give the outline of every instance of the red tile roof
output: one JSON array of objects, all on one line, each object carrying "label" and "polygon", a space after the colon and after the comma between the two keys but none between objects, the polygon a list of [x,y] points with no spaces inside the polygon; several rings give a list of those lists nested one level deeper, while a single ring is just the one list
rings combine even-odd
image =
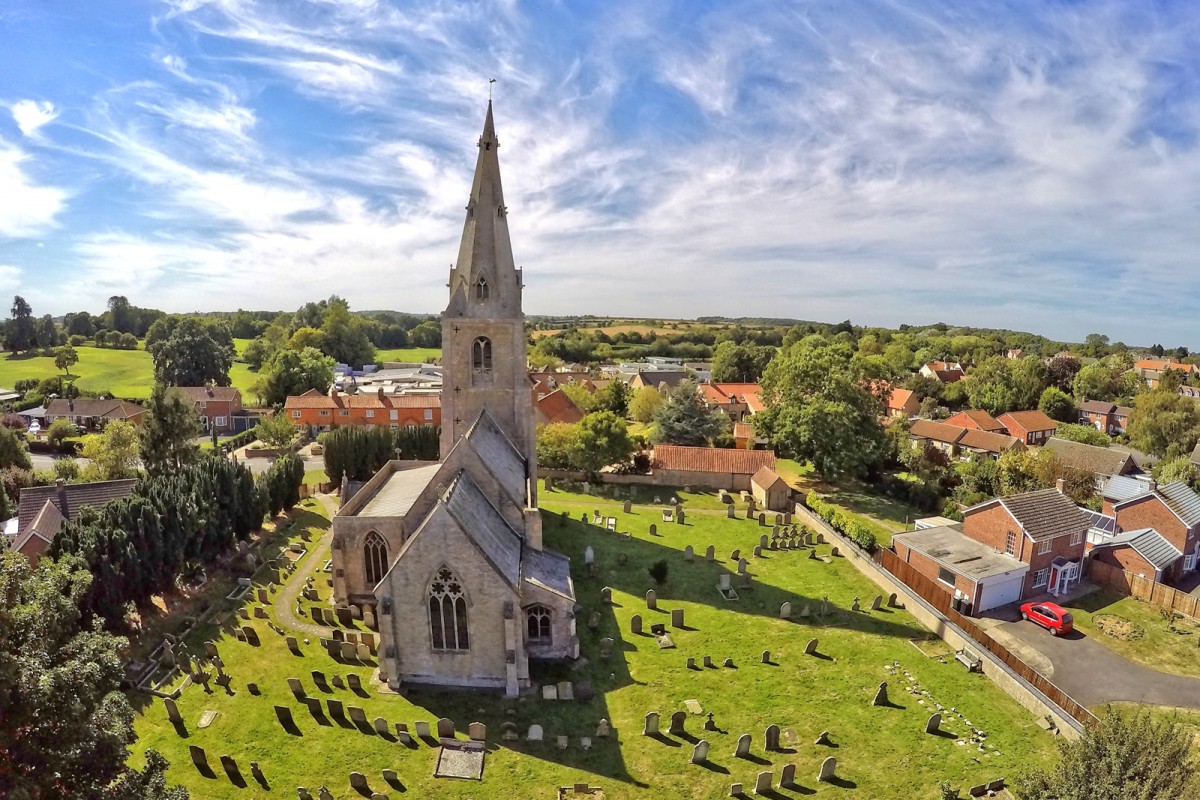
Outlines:
[{"label": "red tile roof", "polygon": [[983,430],[993,432],[1002,432],[1005,426],[998,420],[983,410],[974,409],[960,412],[945,420],[946,424],[962,428]]},{"label": "red tile roof", "polygon": [[890,393],[887,402],[887,409],[890,411],[902,411],[913,397],[913,391],[902,388],[893,388]]},{"label": "red tile roof", "polygon": [[[1040,410],[1032,410],[1028,411],[1018,411],[1010,412],[1000,415],[999,420],[1011,435],[1018,435],[1023,437],[1025,433],[1037,431],[1054,431],[1057,427],[1057,423]],[[1023,432],[1018,434],[1017,431]]]},{"label": "red tile roof", "polygon": [[582,420],[585,414],[563,390],[555,390],[534,402],[539,422],[550,423],[563,423],[574,424]]},{"label": "red tile roof", "polygon": [[653,464],[655,469],[682,471],[754,475],[761,467],[775,468],[775,452],[762,450],[749,450],[657,445],[653,453]]},{"label": "red tile roof", "polygon": [[440,394],[424,394],[380,395],[376,392],[367,392],[354,395],[339,394],[332,396],[320,393],[314,389],[301,395],[287,397],[285,404],[286,410],[348,408],[346,409],[440,408]]}]

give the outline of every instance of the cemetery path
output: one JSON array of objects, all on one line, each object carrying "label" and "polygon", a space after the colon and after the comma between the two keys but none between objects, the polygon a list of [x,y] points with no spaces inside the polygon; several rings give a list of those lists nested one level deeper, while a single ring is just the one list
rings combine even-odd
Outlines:
[{"label": "cemetery path", "polygon": [[1131,662],[1101,644],[1078,632],[1064,637],[1056,637],[1040,627],[1028,622],[1010,622],[1000,626],[1004,633],[1037,650],[1049,660],[1053,667],[1053,682],[1078,702],[1088,707],[1120,701],[1175,707],[1200,708],[1200,679],[1164,673]]},{"label": "cemetery path", "polygon": [[[316,554],[331,543],[333,535],[332,526],[322,537],[311,545],[309,558],[302,559],[302,566],[298,568],[281,590],[276,602],[276,612],[282,626],[311,637],[324,638],[331,636],[331,629],[308,622],[303,621],[295,615],[296,600],[307,579],[312,576],[318,567],[319,561]],[[336,514],[337,509],[329,495],[317,494],[315,498],[322,506],[331,518]]]}]

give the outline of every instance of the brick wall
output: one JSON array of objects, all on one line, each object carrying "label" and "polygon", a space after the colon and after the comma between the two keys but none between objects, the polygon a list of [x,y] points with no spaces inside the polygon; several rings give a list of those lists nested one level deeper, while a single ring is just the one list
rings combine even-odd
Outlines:
[{"label": "brick wall", "polygon": [[1157,496],[1148,495],[1123,505],[1117,510],[1116,517],[1118,527],[1122,532],[1150,527],[1156,530],[1182,552],[1189,553],[1195,546],[1194,531],[1192,537],[1188,536],[1189,531],[1179,519]]},{"label": "brick wall", "polygon": [[953,587],[940,580],[939,575],[941,565],[921,552],[911,549],[901,540],[894,540],[894,548],[900,559],[911,565],[921,573],[935,582],[951,596],[956,588],[969,597],[974,604],[976,588],[976,583],[963,576],[955,574],[955,582]]},{"label": "brick wall", "polygon": [[1132,548],[1128,546],[1102,547],[1093,551],[1093,559],[1154,580],[1157,573],[1155,567]]}]

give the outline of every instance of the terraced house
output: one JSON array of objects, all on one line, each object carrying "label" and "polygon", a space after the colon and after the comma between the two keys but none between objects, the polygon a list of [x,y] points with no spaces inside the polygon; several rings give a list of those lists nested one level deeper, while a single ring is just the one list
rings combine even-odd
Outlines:
[{"label": "terraced house", "polygon": [[327,395],[313,390],[301,395],[287,397],[283,411],[296,426],[319,432],[354,425],[386,426],[390,428],[432,426],[441,425],[441,396],[433,394],[408,394],[390,395],[381,390],[351,395],[333,390]]}]

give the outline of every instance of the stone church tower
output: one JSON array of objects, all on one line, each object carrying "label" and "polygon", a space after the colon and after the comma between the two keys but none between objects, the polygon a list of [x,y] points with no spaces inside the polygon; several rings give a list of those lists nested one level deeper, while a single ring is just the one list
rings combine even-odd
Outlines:
[{"label": "stone church tower", "polygon": [[568,557],[543,547],[541,517],[537,506],[534,410],[527,372],[521,273],[514,265],[501,184],[492,110],[489,102],[468,206],[459,257],[450,274],[450,300],[443,317],[443,368],[441,462],[391,461],[342,506],[333,521],[333,579],[335,604],[361,612],[368,626],[378,628],[380,676],[395,690],[407,685],[454,686],[502,690],[511,697],[531,685],[531,660],[579,658],[574,612],[575,596]]}]

